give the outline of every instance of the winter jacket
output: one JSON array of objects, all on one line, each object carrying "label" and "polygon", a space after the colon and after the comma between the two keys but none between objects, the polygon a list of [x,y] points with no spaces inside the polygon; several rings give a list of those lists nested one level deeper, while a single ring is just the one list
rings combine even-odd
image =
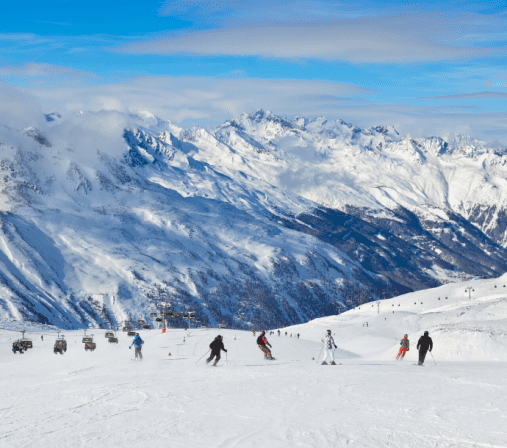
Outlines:
[{"label": "winter jacket", "polygon": [[408,351],[409,347],[409,339],[407,338],[403,338],[400,343],[400,344],[402,348],[406,348]]},{"label": "winter jacket", "polygon": [[131,345],[132,346],[133,344],[136,349],[141,348],[144,343],[144,342],[138,334],[134,339]]},{"label": "winter jacket", "polygon": [[328,349],[332,349],[336,347],[336,345],[333,338],[330,334],[328,334],[322,338],[322,342],[324,343],[324,348],[330,350]]},{"label": "winter jacket", "polygon": [[218,352],[218,354],[221,350],[226,351],[227,351],[224,347],[222,339],[218,338],[216,338],[209,346],[212,352]]},{"label": "winter jacket", "polygon": [[428,351],[428,347],[430,352],[432,351],[433,345],[432,339],[428,336],[426,335],[422,335],[424,336],[421,336],[418,342],[417,347],[420,351],[424,351],[424,352]]},{"label": "winter jacket", "polygon": [[271,347],[271,346],[264,335],[261,334],[257,339],[257,344],[261,346],[265,346],[267,345]]}]

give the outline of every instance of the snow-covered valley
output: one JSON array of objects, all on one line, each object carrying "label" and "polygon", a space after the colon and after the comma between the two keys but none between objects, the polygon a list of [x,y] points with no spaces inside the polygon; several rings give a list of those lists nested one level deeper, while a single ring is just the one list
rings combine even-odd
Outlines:
[{"label": "snow-covered valley", "polygon": [[[69,349],[64,355],[52,354],[56,333],[49,327],[31,324],[26,335],[33,340],[33,348],[21,355],[10,352],[12,341],[19,337],[20,322],[4,321],[0,333],[0,447],[60,446],[107,447],[113,446],[230,447],[418,447],[504,447],[507,433],[507,403],[505,371],[507,364],[507,280],[505,276],[498,279],[455,283],[362,306],[339,315],[317,319],[306,324],[279,329],[282,336],[268,335],[276,361],[265,361],[250,331],[208,329],[192,330],[189,337],[183,329],[142,331],[144,361],[132,362],[131,338],[120,332],[118,344],[109,344],[103,334],[105,330],[91,329],[98,347],[94,352],[85,352],[81,331],[65,331]],[[210,342],[219,333],[224,335],[225,352],[218,367],[207,366],[201,357],[206,354]],[[337,366],[321,366],[321,338],[330,328],[338,347],[335,353]],[[427,329],[434,342],[433,357],[428,354],[424,367],[412,365],[417,359],[416,341]],[[404,333],[409,334],[410,349],[403,361],[394,360]]]}]

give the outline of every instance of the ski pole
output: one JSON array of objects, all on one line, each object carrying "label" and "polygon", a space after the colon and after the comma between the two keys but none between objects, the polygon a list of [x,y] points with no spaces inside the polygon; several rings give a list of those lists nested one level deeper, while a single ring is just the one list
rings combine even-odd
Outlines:
[{"label": "ski pole", "polygon": [[227,355],[227,351],[226,354],[226,364],[228,365]]},{"label": "ski pole", "polygon": [[322,352],[323,348],[322,346],[318,356],[316,360],[316,362],[317,364],[320,357],[320,355]]},{"label": "ski pole", "polygon": [[430,350],[430,353],[432,357],[435,364],[436,366],[436,363],[433,356],[432,352]]},{"label": "ski pole", "polygon": [[200,356],[202,357],[198,359],[195,364],[197,364],[197,362],[199,362],[210,350],[209,348],[206,353],[202,356]]}]

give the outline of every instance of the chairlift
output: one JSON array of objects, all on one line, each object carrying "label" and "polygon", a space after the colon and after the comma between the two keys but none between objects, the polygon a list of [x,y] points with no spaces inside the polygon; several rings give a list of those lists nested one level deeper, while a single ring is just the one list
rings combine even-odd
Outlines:
[{"label": "chairlift", "polygon": [[198,318],[197,317],[196,322],[201,322],[201,320],[202,319]]},{"label": "chairlift", "polygon": [[163,319],[160,317],[158,317],[154,320],[157,322],[163,322]]},{"label": "chairlift", "polygon": [[116,343],[117,345],[118,341],[118,338],[113,336],[114,337],[109,337],[108,342],[111,343]]},{"label": "chairlift", "polygon": [[105,338],[109,338],[114,337],[114,333],[110,331],[109,331],[105,333]]},{"label": "chairlift", "polygon": [[182,313],[175,313],[175,315],[173,315],[177,318],[182,318]]},{"label": "chairlift", "polygon": [[148,325],[144,325],[143,328],[146,329],[151,329],[151,325],[147,324]]},{"label": "chairlift", "polygon": [[123,332],[127,332],[130,331],[130,327],[126,326],[124,326],[122,330]]},{"label": "chairlift", "polygon": [[150,315],[150,317],[157,317],[157,313],[155,312],[151,312]]},{"label": "chairlift", "polygon": [[203,328],[206,328],[206,325],[205,324],[201,324],[202,329]]},{"label": "chairlift", "polygon": [[174,318],[175,316],[173,312],[166,312],[166,313],[165,315],[171,318]]},{"label": "chairlift", "polygon": [[193,319],[195,318],[195,313],[190,313],[189,317]]},{"label": "chairlift", "polygon": [[190,315],[188,313],[184,313],[186,314],[183,314],[183,318],[185,319],[189,319]]},{"label": "chairlift", "polygon": [[144,325],[145,324],[145,320],[144,319],[140,319],[136,322],[140,325]]},{"label": "chairlift", "polygon": [[135,331],[129,331],[128,334],[128,336],[135,336],[136,335]]}]

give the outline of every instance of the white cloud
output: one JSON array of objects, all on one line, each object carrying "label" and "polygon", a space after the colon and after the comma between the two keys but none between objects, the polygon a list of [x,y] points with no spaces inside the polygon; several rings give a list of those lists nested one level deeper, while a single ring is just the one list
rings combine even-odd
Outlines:
[{"label": "white cloud", "polygon": [[507,98],[507,92],[495,92],[488,91],[484,92],[473,92],[460,94],[448,95],[433,96],[425,97],[421,97],[421,99],[446,100],[479,99],[503,99]]},{"label": "white cloud", "polygon": [[[46,110],[57,110],[67,115],[82,110],[95,112],[85,116],[87,121],[79,126],[93,133],[93,127],[121,129],[129,112],[148,111],[160,117],[185,126],[196,124],[203,126],[215,126],[244,112],[251,112],[260,108],[272,110],[276,114],[289,117],[297,115],[312,117],[324,115],[329,118],[340,118],[364,128],[381,124],[394,125],[402,135],[409,134],[415,137],[423,137],[453,133],[464,133],[485,141],[496,139],[507,144],[507,112],[488,112],[476,106],[421,106],[374,103],[367,95],[374,92],[355,85],[318,81],[272,80],[244,78],[219,79],[213,78],[159,76],[135,78],[127,82],[73,87],[36,88],[32,87],[23,88],[24,94],[20,90],[9,87],[1,88],[0,124],[8,124],[16,127],[41,126],[42,108],[34,98],[38,98]],[[75,131],[70,123],[60,130],[57,123],[51,123],[53,139],[61,133],[70,137]],[[116,117],[113,124],[105,123],[106,111],[113,111]],[[96,146],[108,139],[100,137]],[[5,92],[10,92],[8,101],[4,100]],[[96,135],[109,134],[104,129]]]},{"label": "white cloud", "polygon": [[[169,117],[172,121],[181,122],[188,120],[201,120],[214,123],[228,119],[245,111],[263,108],[297,114],[304,110],[310,114],[320,114],[320,110],[351,100],[350,96],[369,95],[376,91],[351,84],[322,81],[292,80],[273,80],[246,78],[225,78],[153,76],[134,78],[126,82],[79,87],[33,88],[29,90],[39,97],[47,109],[72,110],[101,110],[140,111],[145,110],[162,117]],[[363,101],[360,96],[356,101]]]},{"label": "white cloud", "polygon": [[29,62],[25,64],[18,66],[13,65],[9,66],[0,66],[0,76],[6,76],[14,78],[21,78],[25,79],[32,78],[50,78],[54,81],[63,78],[75,79],[82,78],[98,79],[97,75],[91,72],[84,70],[80,70],[60,65],[47,64],[34,62]]},{"label": "white cloud", "polygon": [[[277,58],[310,58],[328,60],[342,60],[354,63],[406,63],[457,60],[501,54],[506,47],[483,47],[472,45],[467,36],[482,26],[477,24],[478,16],[471,14],[458,16],[421,14],[415,15],[406,15],[360,18],[322,22],[265,24],[230,27],[197,31],[122,45],[112,51],[136,54],[144,53],[169,55],[180,54],[208,55],[258,56]],[[451,41],[467,42],[468,45],[452,45]]]}]

